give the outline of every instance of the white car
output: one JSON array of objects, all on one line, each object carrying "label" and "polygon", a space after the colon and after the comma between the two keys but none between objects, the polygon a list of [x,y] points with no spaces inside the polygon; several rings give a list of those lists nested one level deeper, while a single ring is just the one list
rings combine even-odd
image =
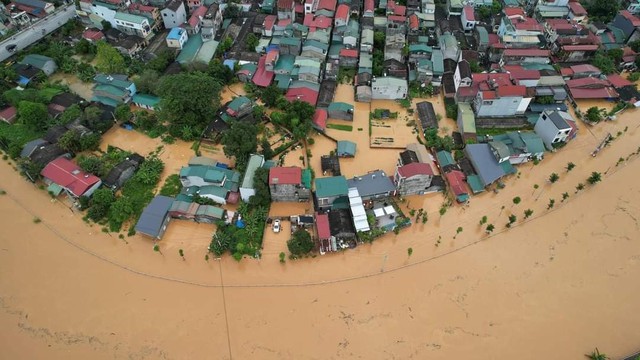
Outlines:
[{"label": "white car", "polygon": [[281,229],[281,224],[279,219],[275,219],[277,220],[274,220],[272,227],[274,233],[279,233]]}]

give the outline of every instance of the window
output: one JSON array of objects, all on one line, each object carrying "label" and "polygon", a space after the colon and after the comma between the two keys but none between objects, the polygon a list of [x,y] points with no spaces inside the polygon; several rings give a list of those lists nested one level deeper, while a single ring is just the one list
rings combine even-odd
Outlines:
[{"label": "window", "polygon": [[482,105],[492,105],[493,103],[493,101],[485,101],[487,100],[483,101]]}]

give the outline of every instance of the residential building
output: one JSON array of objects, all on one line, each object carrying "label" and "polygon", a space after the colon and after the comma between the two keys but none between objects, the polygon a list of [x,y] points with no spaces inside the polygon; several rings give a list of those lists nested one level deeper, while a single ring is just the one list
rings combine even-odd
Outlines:
[{"label": "residential building", "polygon": [[45,16],[48,14],[53,13],[55,10],[54,4],[38,0],[12,0],[13,3],[19,7],[22,11],[26,11],[33,15],[38,14],[38,15],[42,14]]},{"label": "residential building", "polygon": [[462,171],[457,170],[453,170],[445,173],[445,177],[449,185],[449,187],[457,202],[460,203],[466,203],[469,199],[468,187],[465,182],[466,176]]},{"label": "residential building", "polygon": [[363,201],[368,201],[388,198],[395,195],[396,188],[390,177],[386,175],[384,171],[377,170],[361,176],[355,176],[352,178],[347,180],[348,188],[356,188],[360,197],[361,197]]},{"label": "residential building", "polygon": [[391,76],[397,78],[404,79],[408,79],[408,69],[406,64],[395,59],[389,59],[384,61],[382,65],[383,67],[383,76]]},{"label": "residential building", "polygon": [[334,25],[336,28],[342,26],[346,26],[349,20],[350,10],[349,5],[345,4],[340,4],[337,8],[334,19]]},{"label": "residential building", "polygon": [[339,53],[339,63],[341,67],[350,68],[355,68],[358,63],[358,49],[350,49],[342,48]]},{"label": "residential building", "polygon": [[339,157],[355,157],[357,146],[357,144],[351,141],[345,140],[341,140],[337,141],[337,146],[336,155]]},{"label": "residential building", "polygon": [[104,35],[99,29],[95,28],[91,28],[86,30],[85,30],[82,35],[83,39],[87,40],[93,43],[96,43],[97,41],[104,40],[105,36]]},{"label": "residential building", "polygon": [[[496,158],[489,144],[467,144],[464,150],[465,155],[470,161],[474,169],[485,187],[490,185],[506,175],[505,171]],[[503,161],[503,163],[509,164],[509,161]]]},{"label": "residential building", "polygon": [[636,15],[640,14],[640,0],[632,0],[628,6],[626,10],[633,14]]},{"label": "residential building", "polygon": [[167,228],[170,218],[168,214],[169,210],[174,202],[174,198],[161,195],[157,195],[144,209],[138,221],[135,226],[135,230],[136,232],[150,237],[154,239],[160,240]]},{"label": "residential building", "polygon": [[456,93],[460,87],[470,87],[472,84],[472,74],[470,65],[468,61],[463,59],[464,60],[459,61],[456,67],[456,70],[454,74],[454,82]]},{"label": "residential building", "polygon": [[542,160],[545,150],[545,146],[542,140],[536,133],[518,131],[516,132],[509,132],[494,136],[489,145],[499,163],[501,164],[506,161],[512,165],[522,164],[532,159]]},{"label": "residential building", "polygon": [[353,120],[354,108],[352,104],[341,102],[333,102],[329,104],[327,109],[328,117],[334,119],[338,119],[351,121]]},{"label": "residential building", "polygon": [[176,48],[181,50],[188,39],[188,35],[186,30],[181,27],[173,27],[170,31],[166,38],[167,46],[171,48]]},{"label": "residential building", "polygon": [[513,49],[506,49],[503,53],[500,61],[501,65],[518,64],[527,63],[531,63],[550,64],[550,51],[545,49],[530,48],[526,49]]},{"label": "residential building", "polygon": [[199,33],[202,26],[202,22],[204,18],[207,13],[208,9],[206,6],[200,6],[193,11],[187,22],[186,26],[185,26],[190,35],[194,35]]},{"label": "residential building", "polygon": [[341,204],[348,204],[348,186],[346,178],[343,176],[332,176],[334,177],[315,178],[315,195],[317,202],[317,207],[323,211],[331,209],[336,205]]},{"label": "residential building", "polygon": [[403,196],[416,195],[421,195],[426,193],[431,184],[431,181],[434,175],[433,170],[429,164],[416,162],[414,162],[404,165],[397,165],[394,177],[394,182],[397,188],[398,193]]},{"label": "residential building", "polygon": [[42,177],[49,186],[48,190],[57,195],[64,191],[70,196],[74,198],[78,198],[82,196],[89,197],[101,186],[102,182],[98,177],[92,174],[84,172],[80,167],[64,157],[59,157],[46,165],[41,172]]},{"label": "residential building", "polygon": [[311,172],[307,169],[303,170],[298,167],[274,167],[269,170],[269,187],[272,201],[277,202],[289,202],[308,201],[310,198]]},{"label": "residential building", "polygon": [[295,19],[295,5],[293,0],[278,0],[277,3],[277,16],[279,20],[288,19]]},{"label": "residential building", "polygon": [[110,106],[116,107],[120,104],[129,102],[136,93],[136,89],[135,84],[131,81],[129,81],[127,75],[111,74],[99,74],[94,77],[95,86],[94,87],[94,94],[92,100]]},{"label": "residential building", "polygon": [[515,7],[508,7],[503,9],[504,16],[501,19],[500,25],[497,32],[498,36],[502,39],[502,43],[510,47],[537,47],[541,41],[541,37],[543,34],[543,27],[534,19],[526,16],[523,9]]},{"label": "residential building", "polygon": [[568,3],[569,10],[568,19],[576,22],[580,24],[582,24],[586,20],[588,13],[580,3],[576,1],[573,1]]},{"label": "residential building", "polygon": [[151,34],[151,29],[149,21],[146,17],[117,11],[115,15],[114,20],[117,29],[126,34],[131,35],[135,35],[145,39]]},{"label": "residential building", "polygon": [[240,175],[238,172],[216,166],[188,166],[182,168],[179,173],[181,182],[184,187],[196,186],[200,187],[213,186],[221,187],[233,192],[237,192],[240,179]]},{"label": "residential building", "polygon": [[165,8],[161,10],[161,13],[163,20],[165,28],[170,29],[179,26],[183,24],[187,21],[187,15],[185,7],[183,2],[179,0],[171,0],[167,3]]},{"label": "residential building", "polygon": [[573,99],[615,99],[619,97],[619,95],[608,80],[591,77],[587,77],[585,78],[573,79],[566,82],[570,94]]},{"label": "residential building", "polygon": [[540,137],[544,143],[548,150],[552,150],[554,146],[563,142],[566,142],[572,129],[568,121],[574,121],[568,113],[561,111],[554,110],[552,111],[545,111],[541,113],[535,125],[534,130]]},{"label": "residential building", "polygon": [[448,15],[451,16],[459,16],[461,15],[463,11],[464,3],[462,0],[447,0],[446,2]]},{"label": "residential building", "polygon": [[474,101],[474,106],[477,117],[506,117],[524,113],[532,99],[527,94],[526,86],[516,85],[511,86],[501,86],[494,90],[489,90],[479,91]]},{"label": "residential building", "polygon": [[[214,39],[221,25],[223,20],[222,11],[217,3],[214,3],[209,6],[205,15],[201,23],[201,36],[203,41],[209,41]],[[266,16],[265,21],[266,23]]]},{"label": "residential building", "polygon": [[254,181],[256,170],[260,168],[264,163],[264,156],[257,154],[251,154],[249,158],[243,179],[240,188],[240,196],[244,202],[248,202],[251,197],[256,193]]},{"label": "residential building", "polygon": [[55,62],[52,58],[46,56],[35,54],[29,54],[24,57],[19,63],[20,64],[33,67],[43,72],[47,76],[51,76],[57,70],[57,66]]},{"label": "residential building", "polygon": [[475,142],[477,141],[475,120],[475,116],[472,109],[469,103],[458,102],[458,106],[457,123],[459,131],[463,138],[464,142]]},{"label": "residential building", "polygon": [[623,32],[625,39],[625,43],[627,44],[636,40],[640,39],[640,19],[626,10],[621,10],[611,23],[612,26],[619,29]]},{"label": "residential building", "polygon": [[438,122],[436,114],[432,103],[427,101],[423,101],[416,104],[417,114],[423,133],[430,129],[438,129]]},{"label": "residential building", "polygon": [[150,26],[152,31],[157,30],[162,26],[162,20],[160,12],[158,8],[154,6],[145,5],[138,3],[133,3],[129,5],[128,10],[129,13],[146,17],[149,21]]},{"label": "residential building", "polygon": [[137,154],[132,154],[124,160],[111,169],[107,175],[103,179],[103,185],[111,190],[115,191],[121,188],[134,174],[144,160],[144,157]]},{"label": "residential building", "polygon": [[462,27],[464,31],[472,31],[475,27],[476,21],[473,6],[467,5],[463,6],[463,11],[461,15],[461,19]]},{"label": "residential building", "polygon": [[408,91],[408,85],[406,80],[387,76],[388,77],[377,77],[372,80],[371,91],[372,89],[371,96],[372,99],[387,99],[391,100],[402,99],[406,98]]},{"label": "residential building", "polygon": [[458,47],[458,42],[455,37],[448,31],[439,37],[440,47],[443,54],[443,59],[449,59],[457,62],[459,58],[460,52],[459,45]]},{"label": "residential building", "polygon": [[153,111],[157,110],[158,106],[160,102],[160,98],[159,97],[147,94],[142,94],[138,93],[133,96],[131,101],[133,105],[144,109]]},{"label": "residential building", "polygon": [[14,123],[15,123],[17,114],[17,109],[11,105],[0,110],[0,121],[4,121],[6,123],[10,125]]}]

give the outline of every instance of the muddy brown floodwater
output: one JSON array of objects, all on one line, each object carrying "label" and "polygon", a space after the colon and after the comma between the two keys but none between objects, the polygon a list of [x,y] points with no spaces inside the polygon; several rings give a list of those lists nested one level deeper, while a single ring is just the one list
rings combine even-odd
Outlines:
[{"label": "muddy brown floodwater", "polygon": [[[583,124],[578,138],[537,165],[527,164],[518,168],[521,174],[505,181],[506,188],[472,197],[469,207],[451,206],[443,216],[438,215],[442,195],[412,196],[402,206],[428,209],[428,223],[416,224],[396,235],[391,234],[353,250],[280,264],[278,254],[286,249],[287,223],[277,236],[268,227],[263,258],[237,262],[228,256],[205,262],[203,249],[214,226],[173,221],[166,240],[160,242],[162,254],[152,251],[152,241],[138,236],[119,239],[83,222],[80,215],[21,178],[4,160],[0,164],[0,221],[0,318],[2,359],[341,359],[345,358],[398,359],[539,359],[541,354],[551,359],[581,359],[596,346],[614,359],[640,349],[640,317],[637,313],[640,269],[640,194],[638,149],[640,142],[639,111],[630,109],[616,120],[588,128]],[[347,176],[380,167],[390,173],[399,150],[372,149],[342,163]],[[113,130],[106,137],[144,153],[159,145],[125,130]],[[164,147],[163,159],[172,173],[192,155],[188,144],[178,143]],[[575,187],[594,171],[602,172],[604,181],[575,194]],[[623,133],[595,158],[589,155],[607,132]],[[319,166],[319,155],[330,149],[330,141],[317,135],[311,166]],[[272,212],[299,213],[307,210],[310,204],[275,205]],[[485,214],[497,230],[489,237],[478,222]],[[507,215],[517,214],[516,226],[506,231]],[[367,149],[368,135],[357,137],[359,149]],[[546,180],[553,171],[561,176],[553,185]],[[531,219],[522,221],[525,208],[535,211]],[[550,198],[557,200],[553,211],[545,210]],[[570,173],[563,169],[570,160],[577,165]],[[564,191],[571,195],[566,202],[559,201]],[[517,206],[510,200],[517,195],[523,199]],[[185,261],[177,255],[184,248]],[[464,230],[454,238],[458,226]]]}]

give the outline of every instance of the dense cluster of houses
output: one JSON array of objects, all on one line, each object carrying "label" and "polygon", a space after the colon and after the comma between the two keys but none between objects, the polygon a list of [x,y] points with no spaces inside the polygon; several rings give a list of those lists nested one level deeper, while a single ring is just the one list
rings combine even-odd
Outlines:
[{"label": "dense cluster of houses", "polygon": [[8,1],[0,4],[0,35],[6,35],[10,32],[19,30],[39,20],[44,18],[55,11],[55,7],[53,3],[37,0],[16,0],[14,1]]}]

